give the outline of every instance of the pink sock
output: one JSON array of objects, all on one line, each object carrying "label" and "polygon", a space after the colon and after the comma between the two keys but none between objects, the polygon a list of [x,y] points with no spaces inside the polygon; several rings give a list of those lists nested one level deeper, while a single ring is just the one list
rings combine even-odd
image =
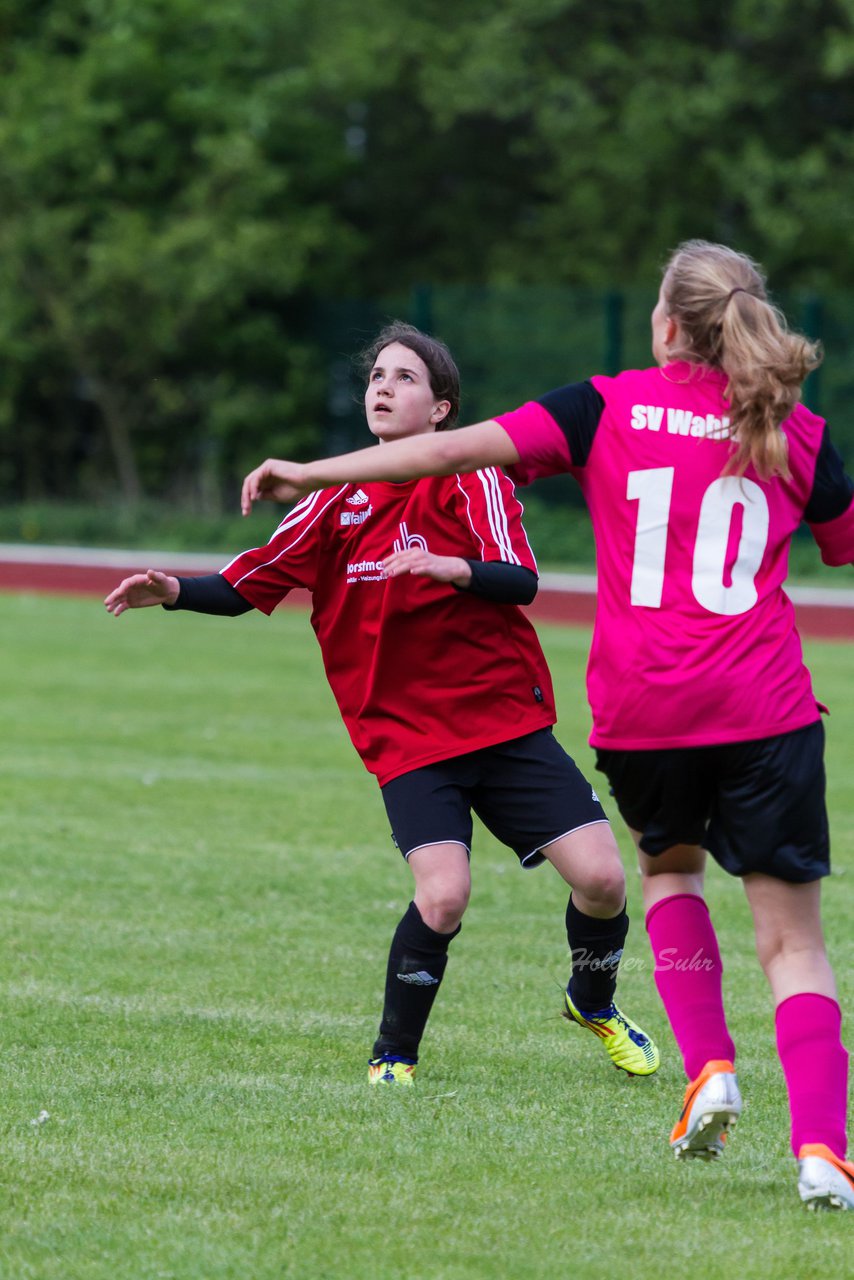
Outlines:
[{"label": "pink sock", "polygon": [[654,979],[682,1056],[685,1070],[689,1080],[695,1079],[709,1060],[735,1060],[735,1047],[727,1029],[722,998],[722,964],[714,930],[705,901],[696,895],[678,894],[658,901],[647,913],[646,924],[655,961]]},{"label": "pink sock", "polygon": [[803,1143],[823,1143],[841,1158],[845,1158],[848,1055],[840,1039],[841,1013],[838,1003],[829,997],[813,993],[795,994],[783,1001],[776,1009],[776,1029],[777,1045],[789,1096],[792,1149],[796,1157]]}]

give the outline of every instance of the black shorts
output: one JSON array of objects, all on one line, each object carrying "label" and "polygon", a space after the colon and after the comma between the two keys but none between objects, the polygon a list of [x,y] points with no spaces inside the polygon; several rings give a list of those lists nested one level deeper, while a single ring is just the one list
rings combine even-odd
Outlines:
[{"label": "black shorts", "polygon": [[473,831],[472,810],[497,839],[514,850],[523,866],[531,868],[544,860],[541,850],[570,832],[594,823],[608,822],[593,788],[547,728],[515,739],[413,770],[387,783],[381,790],[396,844],[405,858],[417,848],[437,843],[458,843],[470,851]]},{"label": "black shorts", "polygon": [[829,834],[825,799],[824,726],[818,722],[799,730],[759,740],[706,747],[651,750],[597,750],[597,768],[606,774],[620,813],[629,826],[642,834],[640,848],[653,857],[678,844],[703,845],[726,871],[737,876],[758,872],[796,883],[810,882],[829,874]]}]

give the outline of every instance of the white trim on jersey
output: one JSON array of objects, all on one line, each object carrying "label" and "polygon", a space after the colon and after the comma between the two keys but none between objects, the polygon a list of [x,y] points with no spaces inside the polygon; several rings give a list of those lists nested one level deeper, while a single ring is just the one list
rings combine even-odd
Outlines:
[{"label": "white trim on jersey", "polygon": [[[509,531],[509,524],[500,485],[500,476],[494,467],[474,472],[480,482],[484,492],[486,511],[489,528],[495,545],[503,561],[520,565],[521,561],[513,547]],[[481,559],[484,560],[485,542],[473,520],[471,508],[471,496],[462,483],[459,473],[455,478],[458,487],[465,497],[467,514],[470,527],[481,546]]]},{"label": "white trim on jersey", "polygon": [[518,505],[519,511],[519,531],[523,538],[533,564],[533,571],[539,575],[539,571],[535,554],[529,540],[524,523],[524,505],[517,495],[514,482],[504,473],[500,473],[510,486],[510,493]]},{"label": "white trim on jersey", "polygon": [[320,490],[307,495],[302,499],[285,515],[268,541],[272,542],[279,533],[297,523],[318,501],[324,492]]},{"label": "white trim on jersey", "polygon": [[477,473],[487,494],[487,502],[492,502],[497,518],[497,526],[500,530],[499,547],[504,544],[509,552],[508,560],[512,563],[522,564],[512,545],[507,514],[501,484],[501,475],[493,466]]},{"label": "white trim on jersey", "polygon": [[[349,484],[345,484],[334,491],[320,490],[301,500],[289,513],[277,528],[267,545],[271,545],[282,533],[297,525],[303,526],[291,541],[269,560],[256,564],[234,583],[235,588],[258,571],[274,564],[299,543],[329,506],[349,488]],[[228,564],[223,572],[245,556],[245,550]],[[315,506],[319,506],[310,520],[306,521]],[[328,497],[324,504],[319,504],[325,493]]]}]

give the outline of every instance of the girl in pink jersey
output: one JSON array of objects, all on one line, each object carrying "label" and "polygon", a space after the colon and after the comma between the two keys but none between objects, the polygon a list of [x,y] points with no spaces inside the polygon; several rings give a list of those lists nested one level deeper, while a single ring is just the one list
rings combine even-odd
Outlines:
[{"label": "girl in pink jersey", "polygon": [[814,345],[792,333],[768,299],[763,277],[752,260],[723,246],[690,240],[671,255],[652,317],[653,367],[561,388],[496,419],[447,435],[306,465],[268,459],[244,481],[244,511],[259,496],[284,500],[335,480],[397,479],[494,464],[523,482],[566,470],[577,478],[589,506],[597,545],[598,603],[587,677],[593,720],[591,743],[637,845],[656,980],[689,1077],[683,1108],[670,1140],[677,1158],[717,1158],[742,1106],[722,997],[720,954],[703,892],[706,851],[743,882],[754,919],[757,951],[775,1001],[777,1044],[787,1086],[800,1197],[810,1207],[854,1208],[854,1165],[846,1161],[847,1054],[840,1039],[841,1015],[820,921],[820,883],[830,869],[820,710],[804,663],[792,605],[784,590],[790,541],[801,519],[807,522],[828,565],[854,563],[854,490],[823,422],[800,404],[801,383],[820,358]]},{"label": "girl in pink jersey", "polygon": [[[104,601],[111,614],[153,605],[235,615],[255,607],[268,615],[291,589],[301,586],[312,593],[312,618],[330,685],[357,752],[380,784],[395,842],[414,874],[415,894],[395,931],[388,958],[384,1011],[369,1067],[370,1083],[408,1086],[413,1080],[422,1036],[468,901],[473,813],[529,867],[549,860],[572,888],[566,912],[566,933],[572,957],[571,993],[573,1017],[598,1035],[614,1065],[630,1074],[649,1075],[659,1065],[656,1047],[613,1003],[617,970],[628,926],[623,866],[610,826],[594,791],[552,735],[555,714],[550,675],[534,630],[519,607],[536,593],[536,569],[511,481],[493,467],[470,475],[391,484],[337,485],[304,499],[287,515],[267,544],[239,555],[218,574],[187,580],[152,571],[125,579]],[[438,432],[455,421],[459,400],[458,371],[445,346],[408,325],[388,326],[364,354],[366,420],[385,450],[396,440]]]}]

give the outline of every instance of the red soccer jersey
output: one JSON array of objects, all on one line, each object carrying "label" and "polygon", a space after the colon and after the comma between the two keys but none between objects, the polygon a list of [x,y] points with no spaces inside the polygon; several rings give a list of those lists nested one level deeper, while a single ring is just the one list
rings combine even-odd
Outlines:
[{"label": "red soccer jersey", "polygon": [[509,478],[492,467],[471,475],[424,479],[400,484],[382,482],[338,486],[309,495],[294,507],[265,546],[242,553],[222,570],[223,576],[255,607],[268,615],[295,586],[310,590],[313,601],[311,620],[321,648],[326,674],[355,749],[381,785],[415,768],[499,743],[553,724],[556,718],[550,674],[534,629],[518,606],[496,603],[422,576],[406,575],[386,581],[377,565],[395,549],[420,546],[437,555],[520,564],[536,572],[536,564],[521,521],[522,509]]}]

